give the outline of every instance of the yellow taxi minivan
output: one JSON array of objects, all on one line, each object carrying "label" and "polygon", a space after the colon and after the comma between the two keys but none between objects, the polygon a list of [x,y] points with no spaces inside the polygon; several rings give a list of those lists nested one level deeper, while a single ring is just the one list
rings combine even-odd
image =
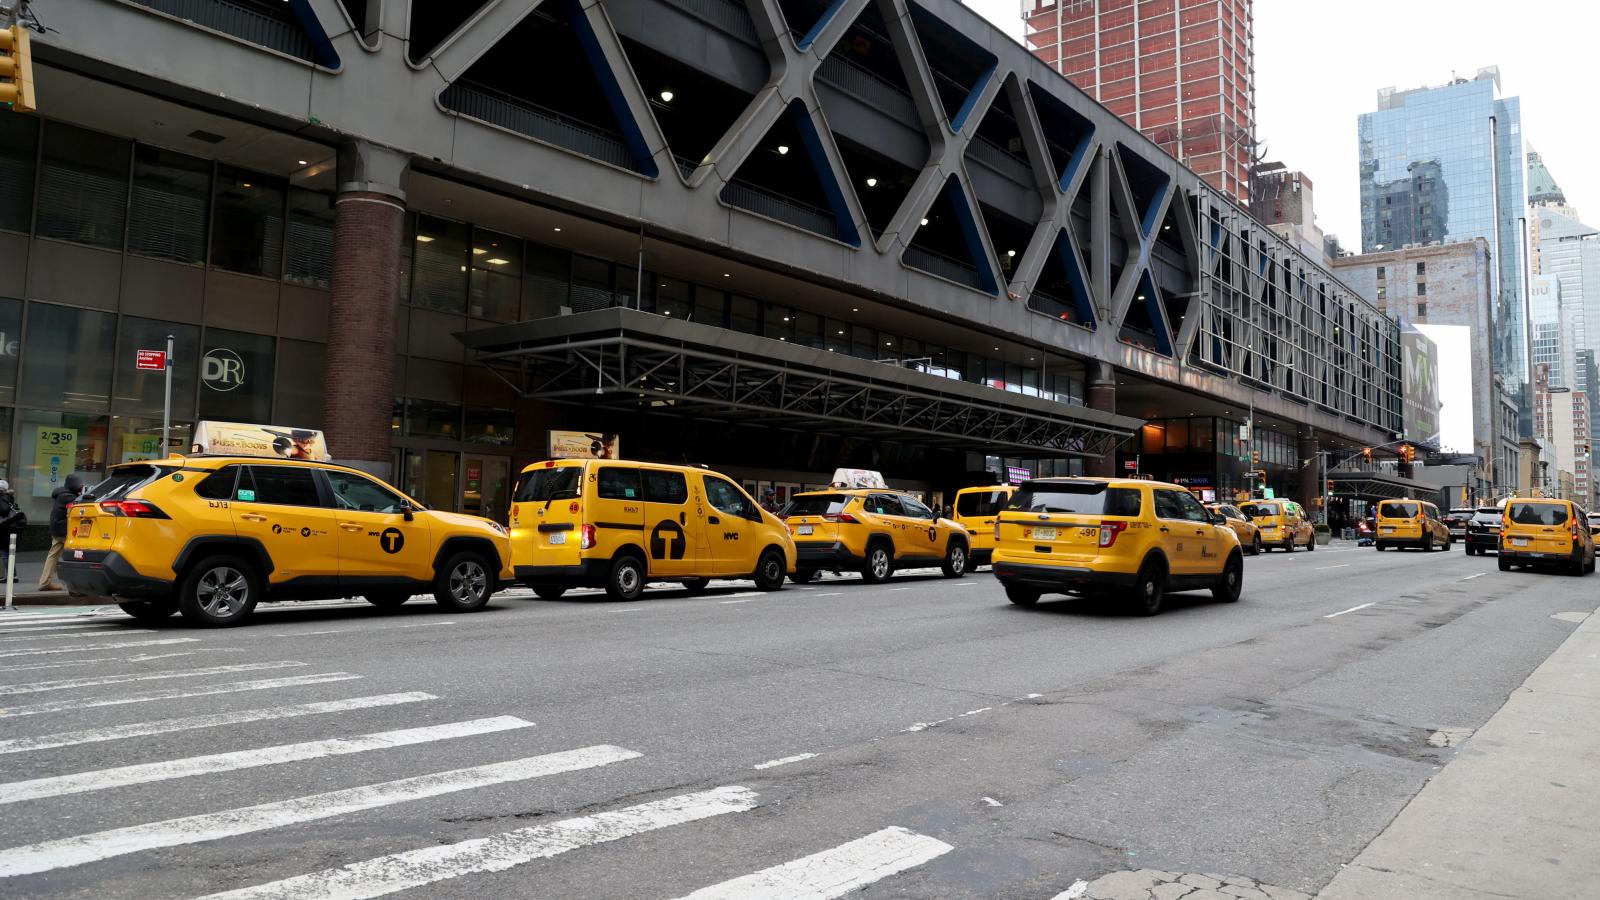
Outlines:
[{"label": "yellow taxi minivan", "polygon": [[1596,571],[1596,543],[1588,522],[1588,515],[1582,508],[1567,500],[1548,498],[1512,498],[1505,504],[1498,556],[1500,571],[1508,571],[1517,564],[1527,567],[1542,563],[1551,564],[1578,576]]},{"label": "yellow taxi minivan", "polygon": [[611,600],[636,600],[651,581],[679,582],[692,591],[702,591],[712,578],[752,579],[761,591],[779,590],[795,564],[795,544],[782,521],[756,504],[734,481],[706,468],[630,461],[568,459],[539,462],[523,468],[515,488],[510,518],[514,577],[542,599],[554,600],[573,587],[603,587]]},{"label": "yellow taxi minivan", "polygon": [[1304,546],[1309,552],[1316,549],[1314,527],[1301,506],[1292,500],[1278,499],[1266,499],[1247,502],[1239,505],[1239,509],[1258,530],[1264,549],[1280,549],[1291,552],[1298,546]]},{"label": "yellow taxi minivan", "polygon": [[1243,575],[1242,551],[1236,534],[1220,517],[1208,512],[1187,488],[1153,481],[1095,478],[1049,478],[1026,481],[998,517],[991,569],[1012,603],[1031,607],[1045,593],[1108,593],[1130,599],[1138,613],[1152,616],[1161,610],[1166,592],[1209,589],[1216,600],[1234,603],[1241,596]]},{"label": "yellow taxi minivan", "polygon": [[887,582],[897,569],[939,566],[946,577],[957,578],[964,576],[970,564],[970,534],[953,520],[943,518],[909,493],[882,487],[878,488],[840,488],[796,494],[783,511],[794,537],[798,558],[793,580],[804,583],[813,579],[818,571],[858,571],[869,584]]},{"label": "yellow taxi minivan", "polygon": [[999,511],[1003,509],[1017,489],[1013,484],[963,488],[956,493],[952,519],[967,531],[969,536],[969,567],[974,568],[989,564],[994,544],[994,527]]},{"label": "yellow taxi minivan", "polygon": [[395,607],[419,593],[431,593],[439,605],[457,613],[481,609],[511,576],[511,549],[506,529],[489,519],[428,509],[395,488],[363,472],[325,462],[254,456],[175,457],[116,465],[69,510],[68,534],[59,566],[60,578],[75,595],[110,597],[134,618],[156,622],[181,611],[185,620],[204,626],[230,626],[244,623],[260,601],[325,599],[360,596],[379,607]]},{"label": "yellow taxi minivan", "polygon": [[1395,547],[1418,547],[1426,551],[1437,548],[1448,550],[1452,542],[1448,527],[1443,521],[1436,504],[1412,499],[1382,500],[1376,510],[1375,547],[1380,551]]}]

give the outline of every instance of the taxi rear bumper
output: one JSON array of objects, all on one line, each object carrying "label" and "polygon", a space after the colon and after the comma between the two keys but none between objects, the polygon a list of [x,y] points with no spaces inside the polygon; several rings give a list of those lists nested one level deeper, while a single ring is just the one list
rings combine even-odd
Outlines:
[{"label": "taxi rear bumper", "polygon": [[140,575],[130,563],[114,551],[70,550],[64,553],[58,564],[58,576],[71,593],[88,596],[139,599],[164,599],[174,596],[174,581]]},{"label": "taxi rear bumper", "polygon": [[586,559],[575,565],[549,566],[532,566],[520,565],[514,567],[515,581],[529,587],[546,586],[604,586],[610,573],[611,561],[604,559]]},{"label": "taxi rear bumper", "polygon": [[991,563],[992,574],[1005,585],[1015,584],[1060,591],[1102,587],[1131,588],[1137,580],[1137,574],[1096,570],[1085,566],[1050,565],[998,561]]},{"label": "taxi rear bumper", "polygon": [[795,568],[800,569],[850,569],[859,568],[864,562],[863,558],[855,554],[840,541],[815,541],[807,542],[795,541],[796,555]]}]

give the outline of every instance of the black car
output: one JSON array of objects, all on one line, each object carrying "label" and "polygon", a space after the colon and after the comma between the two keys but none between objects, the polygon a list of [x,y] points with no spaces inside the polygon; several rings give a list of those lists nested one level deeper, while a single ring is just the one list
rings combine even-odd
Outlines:
[{"label": "black car", "polygon": [[1468,525],[1478,511],[1472,508],[1454,508],[1442,517],[1442,522],[1446,525],[1447,529],[1453,540],[1463,540],[1468,530]]},{"label": "black car", "polygon": [[1498,552],[1502,527],[1502,510],[1494,507],[1483,507],[1476,510],[1467,525],[1463,541],[1467,555],[1483,555],[1488,551]]}]

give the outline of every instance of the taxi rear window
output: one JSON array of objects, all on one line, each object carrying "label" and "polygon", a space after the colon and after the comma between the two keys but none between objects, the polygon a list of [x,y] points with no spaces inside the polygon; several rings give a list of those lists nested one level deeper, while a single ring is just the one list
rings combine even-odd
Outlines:
[{"label": "taxi rear window", "polygon": [[1240,508],[1244,515],[1252,519],[1265,517],[1278,516],[1283,514],[1278,504],[1272,503],[1249,503],[1241,506]]},{"label": "taxi rear window", "polygon": [[1419,515],[1419,505],[1414,502],[1385,502],[1380,504],[1379,515],[1388,518],[1411,518]]},{"label": "taxi rear window", "polygon": [[978,491],[959,495],[956,500],[956,513],[962,516],[992,516],[1004,507],[1008,498],[1005,492],[996,491]]},{"label": "taxi rear window", "polygon": [[784,516],[803,516],[836,515],[842,511],[850,499],[845,495],[839,494],[816,494],[795,496],[783,512]]},{"label": "taxi rear window", "polygon": [[124,465],[113,468],[106,479],[89,489],[85,499],[106,500],[121,499],[134,489],[141,487],[168,472],[177,471],[176,467],[148,464],[146,465]]},{"label": "taxi rear window", "polygon": [[1513,523],[1527,525],[1555,526],[1565,524],[1568,519],[1568,512],[1565,505],[1545,503],[1523,503],[1510,504],[1507,514]]},{"label": "taxi rear window", "polygon": [[1005,509],[1024,512],[1124,516],[1135,517],[1141,514],[1141,496],[1139,490],[1131,488],[1109,488],[1102,483],[1027,483],[1016,492]]},{"label": "taxi rear window", "polygon": [[577,496],[578,481],[581,469],[576,466],[539,469],[523,473],[520,477],[514,497],[514,502],[540,502]]}]

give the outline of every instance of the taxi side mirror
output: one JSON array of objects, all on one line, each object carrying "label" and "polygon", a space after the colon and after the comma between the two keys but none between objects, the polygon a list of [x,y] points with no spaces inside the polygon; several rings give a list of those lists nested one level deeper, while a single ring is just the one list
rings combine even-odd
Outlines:
[{"label": "taxi side mirror", "polygon": [[400,506],[400,510],[404,521],[409,522],[414,521],[414,510],[411,504],[403,501]]}]

